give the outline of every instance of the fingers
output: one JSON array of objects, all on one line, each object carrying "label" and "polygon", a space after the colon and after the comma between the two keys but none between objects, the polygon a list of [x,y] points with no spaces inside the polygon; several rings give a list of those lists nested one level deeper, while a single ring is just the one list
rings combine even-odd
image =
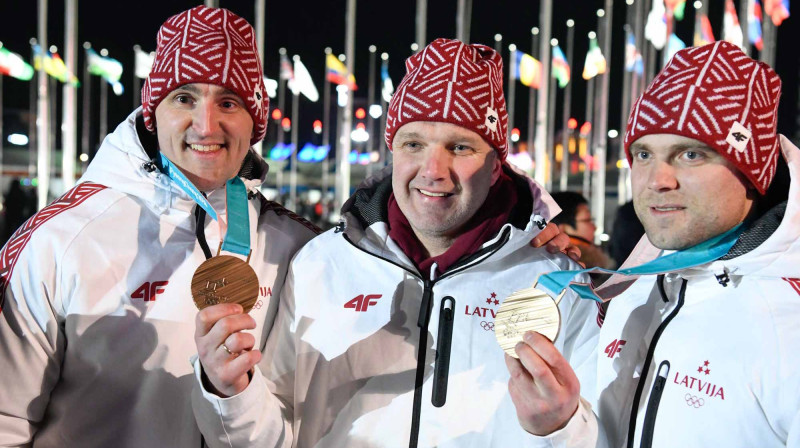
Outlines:
[{"label": "fingers", "polygon": [[207,334],[210,330],[218,321],[226,316],[243,313],[243,308],[237,304],[219,304],[204,309],[199,312],[196,317],[196,330],[195,337],[201,337]]},{"label": "fingers", "polygon": [[529,372],[536,383],[547,389],[553,390],[565,387],[571,391],[575,387],[579,388],[579,383],[577,377],[568,362],[548,338],[538,333],[529,331],[524,334],[523,342],[517,348],[517,352],[523,365]]},{"label": "fingers", "polygon": [[551,222],[546,225],[545,229],[544,229],[536,235],[532,242],[532,246],[537,248],[542,246],[547,243],[560,233],[557,226]]},{"label": "fingers", "polygon": [[566,250],[566,255],[576,262],[584,268],[586,268],[585,264],[579,260],[582,254],[579,248],[574,245],[569,245]]},{"label": "fingers", "polygon": [[552,238],[547,244],[545,249],[550,253],[556,253],[565,251],[570,245],[570,240],[568,235],[564,233],[559,233]]}]

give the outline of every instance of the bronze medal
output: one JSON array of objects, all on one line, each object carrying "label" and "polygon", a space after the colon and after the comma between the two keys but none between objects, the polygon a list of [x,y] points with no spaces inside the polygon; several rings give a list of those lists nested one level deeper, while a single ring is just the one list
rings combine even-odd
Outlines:
[{"label": "bronze medal", "polygon": [[198,267],[193,276],[191,286],[192,295],[197,308],[201,310],[207,307],[222,303],[237,303],[243,306],[245,314],[249,312],[258,299],[259,286],[257,277],[251,266],[243,260],[229,255],[217,255],[205,261]]},{"label": "bronze medal", "polygon": [[495,336],[502,349],[510,356],[517,358],[515,347],[522,339],[525,332],[530,331],[536,331],[554,342],[558,335],[561,323],[560,312],[557,304],[564,292],[555,300],[545,292],[535,287],[532,287],[515,292],[503,302],[495,318]]}]

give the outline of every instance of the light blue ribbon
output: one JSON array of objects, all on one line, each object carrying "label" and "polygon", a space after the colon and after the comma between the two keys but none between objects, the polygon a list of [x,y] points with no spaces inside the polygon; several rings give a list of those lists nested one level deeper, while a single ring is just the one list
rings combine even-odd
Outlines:
[{"label": "light blue ribbon", "polygon": [[[228,228],[223,241],[222,249],[231,252],[247,256],[250,252],[249,218],[246,188],[240,177],[236,176],[226,182],[226,193],[228,220]],[[214,219],[218,222],[218,215],[207,199],[175,165],[161,153],[160,155],[161,167],[163,172],[175,182],[177,186],[186,193]]]},{"label": "light blue ribbon", "polygon": [[672,253],[655,259],[639,266],[614,271],[609,269],[595,268],[567,271],[557,271],[542,275],[539,279],[538,284],[552,293],[557,294],[568,287],[584,299],[591,299],[602,303],[603,299],[597,295],[591,285],[583,283],[573,283],[572,279],[576,276],[583,273],[596,273],[619,274],[630,276],[639,275],[655,275],[701,265],[714,261],[728,253],[744,229],[741,223],[728,231],[709,239],[690,248]]}]

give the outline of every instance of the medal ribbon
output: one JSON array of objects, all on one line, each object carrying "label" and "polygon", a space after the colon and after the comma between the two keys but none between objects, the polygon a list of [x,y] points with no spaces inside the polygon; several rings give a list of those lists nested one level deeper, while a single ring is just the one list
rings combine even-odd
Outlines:
[{"label": "medal ribbon", "polygon": [[[227,231],[223,239],[222,249],[231,252],[247,256],[250,252],[249,219],[246,188],[240,177],[236,176],[226,182],[226,196],[228,219]],[[180,189],[186,193],[215,220],[219,222],[217,213],[206,198],[173,163],[162,154],[160,154],[162,172],[172,179]]]},{"label": "medal ribbon", "polygon": [[576,276],[583,273],[596,273],[619,274],[627,276],[656,275],[701,265],[711,262],[725,255],[735,243],[744,229],[741,223],[728,231],[687,249],[656,258],[639,266],[616,270],[597,268],[567,271],[557,271],[542,275],[538,281],[538,285],[553,293],[557,294],[568,287],[584,299],[591,299],[601,303],[607,300],[598,295],[590,284],[575,282],[571,280]]}]

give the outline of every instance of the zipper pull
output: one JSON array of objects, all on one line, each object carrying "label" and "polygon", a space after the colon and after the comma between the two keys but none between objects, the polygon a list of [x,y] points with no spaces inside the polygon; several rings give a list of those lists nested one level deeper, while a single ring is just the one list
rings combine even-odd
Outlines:
[{"label": "zipper pull", "polygon": [[432,404],[436,407],[442,407],[446,401],[451,347],[454,317],[455,304],[455,300],[452,296],[447,296],[442,299],[440,307],[439,326],[437,348],[435,359],[432,399]]}]

